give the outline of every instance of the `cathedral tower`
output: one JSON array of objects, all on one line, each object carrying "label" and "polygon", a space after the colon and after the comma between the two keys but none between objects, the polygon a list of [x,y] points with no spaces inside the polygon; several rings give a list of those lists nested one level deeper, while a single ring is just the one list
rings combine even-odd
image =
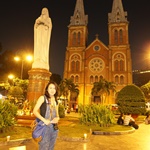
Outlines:
[{"label": "cathedral tower", "polygon": [[129,41],[128,30],[128,26],[129,22],[127,20],[127,11],[126,13],[123,9],[122,2],[121,0],[115,0],[113,1],[112,12],[108,14],[108,24],[109,42],[109,47],[111,59],[111,63],[112,65],[110,66],[111,70],[110,79],[116,83],[117,85],[117,89],[119,90],[125,86],[125,85],[133,83],[132,82],[132,70],[131,55]]}]

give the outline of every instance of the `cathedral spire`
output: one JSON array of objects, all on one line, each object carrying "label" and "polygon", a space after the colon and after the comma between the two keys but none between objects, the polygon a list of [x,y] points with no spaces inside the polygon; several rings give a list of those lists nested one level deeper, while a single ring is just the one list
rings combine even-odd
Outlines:
[{"label": "cathedral spire", "polygon": [[123,22],[127,22],[127,17],[126,19],[127,14],[128,13],[124,11],[122,3],[122,0],[113,0],[112,12],[108,14],[108,22],[110,23]]},{"label": "cathedral spire", "polygon": [[71,16],[70,25],[87,25],[88,21],[88,17],[89,16],[85,15],[84,11],[84,7],[83,0],[77,0],[76,2],[75,11],[74,9],[74,14],[75,15]]}]

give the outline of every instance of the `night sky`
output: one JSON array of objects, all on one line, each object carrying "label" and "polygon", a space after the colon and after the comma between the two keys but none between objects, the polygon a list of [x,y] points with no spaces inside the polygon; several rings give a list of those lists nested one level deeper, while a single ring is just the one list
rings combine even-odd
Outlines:
[{"label": "night sky", "polygon": [[[68,32],[68,26],[70,23],[70,18],[74,12],[76,0],[6,0],[1,3],[0,8],[0,42],[3,48],[3,51],[7,50],[18,51],[28,49],[34,51],[34,24],[36,19],[41,15],[41,11],[43,7],[47,7],[49,11],[49,16],[51,17],[53,25],[51,37],[50,50],[50,72],[58,74],[63,75],[64,63],[65,53],[67,44]],[[147,0],[142,1],[136,0],[122,0],[123,5],[124,9],[128,14],[127,18],[129,22],[129,41],[131,48],[132,61],[133,65],[133,69],[145,69],[150,68],[150,8]],[[88,43],[89,44],[95,39],[95,35],[99,33],[99,38],[107,47],[108,43],[108,13],[110,13],[112,9],[112,4],[113,0],[84,0],[85,14],[88,15],[88,28],[89,32]]]}]

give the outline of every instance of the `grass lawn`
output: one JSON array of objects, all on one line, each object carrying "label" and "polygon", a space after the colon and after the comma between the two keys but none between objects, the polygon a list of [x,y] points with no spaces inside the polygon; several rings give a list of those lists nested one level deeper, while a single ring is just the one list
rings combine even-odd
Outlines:
[{"label": "grass lawn", "polygon": [[8,132],[4,133],[0,133],[0,141],[6,141],[6,137],[9,136],[10,136],[10,140],[14,140],[19,139],[27,138],[31,137],[31,129],[32,128],[28,127],[15,126],[11,128]]},{"label": "grass lawn", "polygon": [[[70,137],[80,137],[82,138],[85,133],[88,135],[88,133],[89,135],[91,130],[102,131],[108,132],[121,131],[126,131],[131,129],[131,127],[129,126],[113,125],[109,127],[103,127],[92,125],[94,126],[88,126],[82,125],[79,123],[78,116],[74,115],[76,116],[71,115],[71,116],[67,114],[65,118],[61,118],[59,122],[59,136]],[[25,127],[15,126],[6,133],[0,133],[0,141],[6,141],[6,136],[10,136],[10,139],[13,140],[17,139],[30,138],[31,136],[31,128],[29,127]],[[143,119],[146,117],[144,116],[139,116],[137,119],[138,122],[143,122]]]}]

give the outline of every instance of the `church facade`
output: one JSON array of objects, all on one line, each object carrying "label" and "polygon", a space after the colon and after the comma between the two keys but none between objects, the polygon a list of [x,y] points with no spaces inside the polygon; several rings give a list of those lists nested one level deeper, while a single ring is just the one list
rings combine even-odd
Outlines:
[{"label": "church facade", "polygon": [[[72,78],[75,84],[79,85],[79,90],[80,92],[78,98],[77,103],[86,104],[91,104],[96,102],[101,103],[101,99],[96,100],[96,95],[95,97],[91,95],[91,91],[94,82],[98,82],[102,78],[103,78],[110,82],[114,82],[116,85],[116,90],[119,91],[125,86],[132,83],[132,65],[130,47],[129,43],[128,28],[129,23],[127,20],[127,12],[124,11],[123,6],[121,0],[113,0],[112,9],[111,13],[108,13],[108,25],[109,43],[110,44],[106,45],[97,37],[87,46],[88,32],[88,15],[85,15],[84,8],[83,0],[77,0],[73,16],[71,16],[70,23],[68,27],[68,41],[65,58],[64,74],[63,78]],[[115,94],[112,92],[105,102],[107,104],[112,104],[116,103],[115,100]]]}]

